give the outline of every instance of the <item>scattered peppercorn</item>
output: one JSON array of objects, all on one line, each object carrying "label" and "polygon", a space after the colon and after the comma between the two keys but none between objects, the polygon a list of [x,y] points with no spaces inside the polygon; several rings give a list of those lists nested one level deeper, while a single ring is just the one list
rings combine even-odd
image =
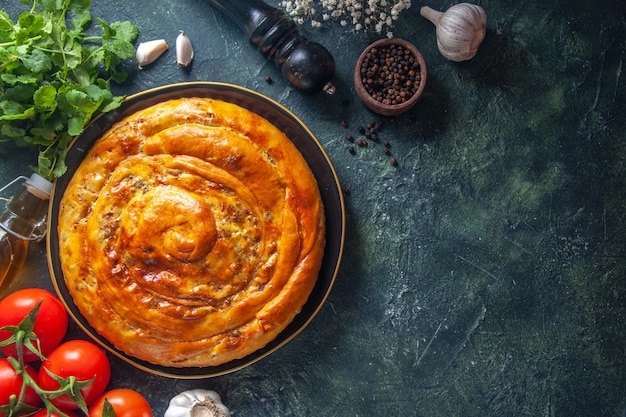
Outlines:
[{"label": "scattered peppercorn", "polygon": [[273,82],[272,78],[268,75],[266,76],[265,76],[264,80],[269,84],[271,85]]},{"label": "scattered peppercorn", "polygon": [[369,95],[379,102],[386,105],[397,105],[408,101],[416,92],[421,82],[420,67],[419,63],[410,50],[401,45],[392,44],[371,49],[366,55],[361,65],[360,72],[362,82]]},{"label": "scattered peppercorn", "polygon": [[341,124],[344,128],[347,128],[349,125],[348,121],[344,120],[343,121],[342,119]]},{"label": "scattered peppercorn", "polygon": [[[378,143],[378,135],[383,126],[383,121],[372,120],[364,126],[359,127],[358,130],[362,136],[356,139],[354,135],[350,133],[346,134],[345,138],[348,142],[353,143],[359,147],[364,148],[368,147],[369,142]],[[389,159],[389,163],[396,168],[398,166],[398,162],[396,158],[392,157],[391,149],[391,144],[389,140],[382,141],[383,148],[383,152]],[[348,146],[347,149],[350,154],[356,155],[357,151],[355,146]]]}]

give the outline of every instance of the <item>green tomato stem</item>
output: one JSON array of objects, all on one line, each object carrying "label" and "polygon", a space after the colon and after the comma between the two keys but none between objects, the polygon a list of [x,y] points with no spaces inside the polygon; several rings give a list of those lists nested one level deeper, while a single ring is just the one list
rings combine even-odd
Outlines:
[{"label": "green tomato stem", "polygon": [[19,395],[15,398],[11,397],[8,416],[12,416],[14,412],[31,406],[23,402],[28,387],[32,388],[41,399],[47,410],[56,412],[62,417],[69,417],[65,413],[52,403],[51,400],[62,395],[68,395],[86,415],[88,410],[80,389],[93,383],[93,379],[88,381],[78,381],[74,375],[66,379],[54,374],[47,369],[45,371],[59,383],[59,388],[55,390],[45,390],[41,388],[36,380],[32,378],[26,370],[26,366],[23,356],[22,348],[25,339],[28,340],[32,336],[36,340],[37,348],[37,353],[42,360],[45,359],[40,350],[39,345],[39,339],[32,332],[32,328],[38,311],[41,304],[41,301],[22,322],[28,321],[26,327],[30,326],[30,330],[26,330],[19,326],[13,331],[13,335],[9,339],[14,339],[17,352],[17,359],[12,356],[6,356],[8,361],[14,369],[16,374],[22,376],[22,384]]}]

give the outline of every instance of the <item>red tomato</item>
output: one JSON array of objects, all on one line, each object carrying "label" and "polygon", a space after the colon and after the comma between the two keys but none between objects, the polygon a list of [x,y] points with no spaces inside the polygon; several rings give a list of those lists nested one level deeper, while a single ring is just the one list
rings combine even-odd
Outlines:
[{"label": "red tomato", "polygon": [[128,389],[113,389],[102,395],[89,409],[88,417],[102,417],[103,413],[103,407],[105,398],[112,406],[116,417],[154,417],[150,405],[144,397],[136,391]]},{"label": "red tomato", "polygon": [[[14,368],[6,358],[0,358],[0,406],[9,405],[11,395],[19,396],[23,382],[23,378],[21,375],[17,375]],[[42,402],[40,398],[33,388],[29,387],[25,390],[25,392],[23,400],[25,403],[34,407],[38,406]],[[36,371],[31,367],[25,364],[25,369],[29,376],[36,381],[37,376]],[[5,414],[0,411],[0,417],[1,417]]]},{"label": "red tomato", "polygon": [[[12,325],[16,326],[28,315],[39,302],[43,301],[36,318],[33,330],[40,342],[42,354],[46,357],[61,341],[68,330],[68,316],[66,311],[59,299],[49,292],[38,288],[31,288],[16,291],[0,301],[0,327]],[[2,348],[3,355],[17,357],[16,345],[12,344]],[[24,361],[35,361],[39,359],[37,355],[23,348]],[[11,335],[10,331],[0,331],[0,340],[7,340]]]},{"label": "red tomato", "polygon": [[[39,373],[39,386],[45,390],[55,390],[59,388],[59,383],[46,373],[46,369],[56,375],[66,379],[72,376],[78,381],[85,381],[94,380],[92,384],[80,390],[88,406],[99,397],[104,391],[109,382],[111,373],[109,361],[104,351],[93,343],[83,340],[71,340],[60,345],[52,352],[42,364]],[[64,410],[71,410],[79,408],[67,394],[51,400],[53,404]]]},{"label": "red tomato", "polygon": [[[48,417],[48,410],[46,409],[42,409],[31,415],[30,417]],[[78,415],[70,411],[63,410],[64,415],[65,414],[69,417],[78,417]],[[50,413],[50,417],[62,417],[56,412],[51,410]]]}]

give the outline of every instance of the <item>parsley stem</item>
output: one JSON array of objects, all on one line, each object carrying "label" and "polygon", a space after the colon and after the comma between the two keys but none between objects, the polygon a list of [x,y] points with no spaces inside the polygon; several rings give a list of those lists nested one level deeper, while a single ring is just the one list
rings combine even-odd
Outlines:
[{"label": "parsley stem", "polygon": [[65,19],[67,12],[69,8],[70,2],[72,0],[65,0],[63,5],[62,8],[62,12],[59,17],[58,23],[59,25],[65,22]]},{"label": "parsley stem", "polygon": [[[24,44],[31,44],[44,38],[40,35],[37,35],[30,38],[28,38],[27,42],[23,43]],[[18,45],[17,41],[10,41],[8,42],[0,43],[0,47],[6,48],[12,46],[16,46]]]}]

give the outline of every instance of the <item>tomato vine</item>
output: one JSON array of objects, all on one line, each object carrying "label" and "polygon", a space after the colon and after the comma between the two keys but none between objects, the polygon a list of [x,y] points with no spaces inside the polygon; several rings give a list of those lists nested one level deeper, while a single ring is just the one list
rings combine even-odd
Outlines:
[{"label": "tomato vine", "polygon": [[15,371],[16,375],[22,378],[22,386],[18,394],[10,395],[8,404],[0,405],[0,415],[11,417],[32,413],[38,409],[24,401],[27,389],[31,389],[39,396],[46,410],[54,412],[63,417],[69,417],[66,411],[56,406],[53,401],[61,396],[66,395],[76,404],[78,408],[86,414],[88,413],[88,406],[80,390],[93,384],[94,379],[80,381],[74,376],[64,378],[45,369],[49,376],[55,380],[60,386],[55,389],[43,389],[35,377],[26,371],[27,365],[24,359],[23,346],[28,351],[33,353],[43,361],[46,360],[40,349],[40,343],[34,331],[36,319],[44,300],[41,300],[22,320],[18,325],[3,326],[0,330],[10,332],[11,336],[0,342],[0,348],[15,344],[17,358],[11,355],[6,358]]}]

